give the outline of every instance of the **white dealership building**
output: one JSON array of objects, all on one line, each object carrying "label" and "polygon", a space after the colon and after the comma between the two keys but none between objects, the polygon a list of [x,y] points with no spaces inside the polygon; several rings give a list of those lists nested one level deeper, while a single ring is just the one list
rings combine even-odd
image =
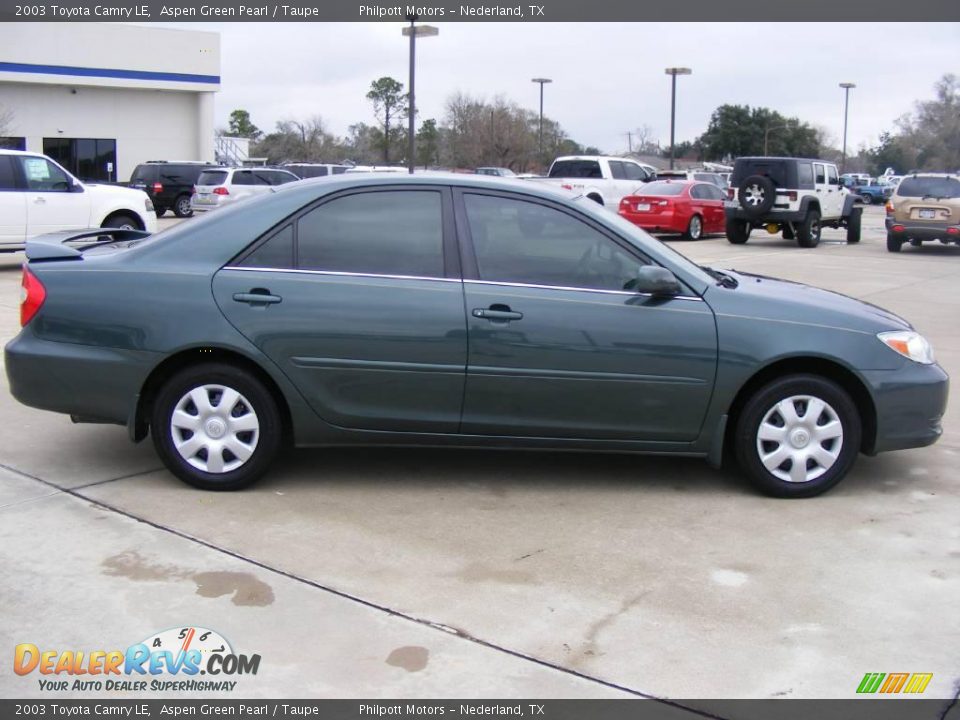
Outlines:
[{"label": "white dealership building", "polygon": [[74,22],[70,23],[0,23],[0,146],[36,151],[49,155],[83,180],[127,181],[136,165],[147,160],[214,160],[214,94],[220,87],[220,34],[117,24]]}]

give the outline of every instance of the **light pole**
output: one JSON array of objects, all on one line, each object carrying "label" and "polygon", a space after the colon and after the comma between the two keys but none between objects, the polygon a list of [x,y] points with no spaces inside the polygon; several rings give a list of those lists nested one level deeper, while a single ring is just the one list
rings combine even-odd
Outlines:
[{"label": "light pole", "polygon": [[789,124],[784,124],[784,125],[768,127],[765,129],[764,138],[764,147],[763,152],[764,156],[768,156],[768,143],[769,133],[774,130],[785,129],[790,128]]},{"label": "light pole", "polygon": [[843,144],[841,167],[841,173],[845,172],[845,167],[847,148],[847,128],[849,97],[849,90],[856,87],[855,83],[843,82],[838,85],[845,90],[844,119]]},{"label": "light pole", "polygon": [[540,98],[539,121],[538,159],[541,164],[543,161],[543,109],[544,85],[548,83],[552,83],[552,79],[546,78],[533,78],[531,81],[540,85]]},{"label": "light pole", "polygon": [[426,37],[437,36],[439,32],[438,28],[428,25],[414,26],[418,16],[414,14],[409,14],[405,17],[410,23],[410,27],[402,29],[402,35],[410,38],[409,63],[409,99],[408,112],[409,116],[408,125],[408,172],[413,175],[416,162],[415,153],[415,117],[416,113],[415,102],[415,50],[417,37]]},{"label": "light pole", "polygon": [[675,155],[675,127],[676,105],[676,81],[677,75],[688,75],[692,74],[692,69],[684,67],[670,67],[665,69],[665,74],[672,76],[671,89],[671,119],[670,142],[670,169],[674,169]]}]

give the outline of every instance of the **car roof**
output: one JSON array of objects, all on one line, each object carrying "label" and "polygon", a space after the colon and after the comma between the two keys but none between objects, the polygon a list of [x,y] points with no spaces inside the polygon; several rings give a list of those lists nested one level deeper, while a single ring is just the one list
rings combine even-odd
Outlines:
[{"label": "car roof", "polygon": [[11,149],[0,148],[0,154],[11,155],[22,155],[37,156],[41,156],[44,154],[40,152],[30,151],[23,151]]}]

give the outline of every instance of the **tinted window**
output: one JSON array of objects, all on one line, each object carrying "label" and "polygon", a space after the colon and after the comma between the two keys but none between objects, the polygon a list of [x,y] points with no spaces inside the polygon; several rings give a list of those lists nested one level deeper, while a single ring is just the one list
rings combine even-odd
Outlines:
[{"label": "tinted window", "polygon": [[259,183],[255,182],[254,175],[249,171],[238,171],[233,174],[232,183],[234,185],[241,185],[246,186],[258,184],[266,184],[264,183]]},{"label": "tinted window", "polygon": [[815,182],[818,184],[822,184],[826,181],[824,166],[818,163],[814,163]]},{"label": "tinted window", "polygon": [[626,174],[626,178],[630,180],[636,180],[643,181],[647,179],[647,174],[639,165],[629,162],[622,163]]},{"label": "tinted window", "polygon": [[22,157],[21,162],[28,189],[35,191],[51,191],[68,192],[70,185],[70,180],[64,171],[44,158],[36,157]]},{"label": "tinted window", "polygon": [[611,169],[611,174],[614,179],[627,179],[626,172],[624,167],[624,163],[617,161],[609,161],[610,171]]},{"label": "tinted window", "polygon": [[466,194],[464,199],[480,277],[484,280],[551,286],[613,290],[623,290],[628,282],[636,278],[638,267],[643,263],[605,236],[579,220],[557,210],[537,204],[505,198]]},{"label": "tinted window", "polygon": [[602,174],[600,166],[598,162],[594,160],[563,160],[554,162],[549,171],[549,177],[554,178],[601,178]]},{"label": "tinted window", "polygon": [[897,189],[897,195],[901,196],[922,198],[926,197],[939,198],[960,198],[960,182],[956,178],[944,177],[907,177],[902,180]]},{"label": "tinted window", "polygon": [[683,183],[675,182],[658,181],[649,183],[643,187],[638,189],[637,194],[648,195],[675,196],[680,195],[685,187]]},{"label": "tinted window", "polygon": [[296,181],[300,179],[291,173],[275,171],[268,171],[262,174],[266,176],[268,183],[272,185],[280,185]]},{"label": "tinted window", "polygon": [[13,158],[9,156],[0,155],[0,191],[7,190],[13,190],[17,189],[16,175],[14,169]]},{"label": "tinted window", "polygon": [[349,168],[348,166],[334,166],[333,169],[333,174],[342,174],[346,172]]},{"label": "tinted window", "polygon": [[155,176],[154,166],[145,165],[141,165],[136,167],[131,177],[130,183],[134,183],[138,182],[146,184],[152,183]]},{"label": "tinted window", "polygon": [[838,184],[838,175],[836,167],[832,165],[826,166],[827,170],[828,183],[834,185]]},{"label": "tinted window", "polygon": [[811,186],[814,178],[812,164],[810,163],[801,163],[803,162],[797,164],[799,188],[805,188]]},{"label": "tinted window", "polygon": [[692,186],[690,190],[690,197],[697,199],[707,199],[708,195],[705,189],[704,185],[697,184]]},{"label": "tinted window", "polygon": [[298,222],[298,268],[373,274],[443,277],[441,194],[434,191],[385,191],[356,194],[335,199],[305,214]]},{"label": "tinted window", "polygon": [[239,264],[245,267],[270,268],[293,268],[293,225],[287,225],[261,244]]},{"label": "tinted window", "polygon": [[707,185],[703,186],[705,189],[705,198],[713,200],[723,200],[726,196],[722,189],[714,185]]},{"label": "tinted window", "polygon": [[203,171],[200,175],[197,181],[197,185],[207,186],[223,184],[227,178],[227,171]]}]

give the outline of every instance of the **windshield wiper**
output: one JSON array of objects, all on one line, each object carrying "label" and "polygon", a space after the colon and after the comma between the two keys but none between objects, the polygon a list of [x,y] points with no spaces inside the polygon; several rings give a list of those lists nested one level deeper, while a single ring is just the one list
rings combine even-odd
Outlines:
[{"label": "windshield wiper", "polygon": [[717,280],[720,286],[728,288],[734,288],[738,287],[739,283],[734,277],[727,273],[705,266],[700,266],[702,270],[703,270]]}]

